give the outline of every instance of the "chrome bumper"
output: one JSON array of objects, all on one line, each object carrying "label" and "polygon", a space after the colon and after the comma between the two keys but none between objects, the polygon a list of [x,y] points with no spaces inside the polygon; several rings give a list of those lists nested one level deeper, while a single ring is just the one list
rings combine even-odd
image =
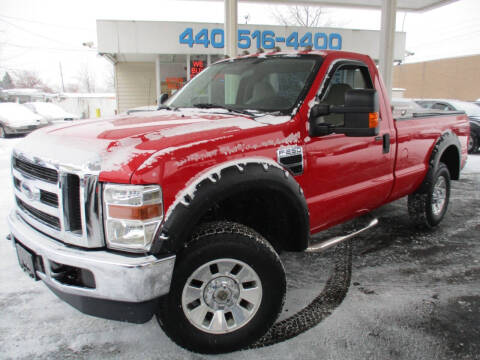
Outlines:
[{"label": "chrome bumper", "polygon": [[[76,248],[66,246],[35,230],[22,219],[15,210],[10,213],[8,220],[11,234],[15,237],[15,240],[43,258],[45,273],[37,271],[37,275],[49,286],[62,293],[108,300],[130,302],[142,302],[154,299],[168,293],[175,261],[175,256],[159,259],[151,255],[139,257],[135,256],[127,256],[102,250],[98,251],[92,250],[87,251]],[[95,288],[74,286],[61,283],[52,277],[50,261],[57,263],[88,270],[93,274],[95,282]]]}]

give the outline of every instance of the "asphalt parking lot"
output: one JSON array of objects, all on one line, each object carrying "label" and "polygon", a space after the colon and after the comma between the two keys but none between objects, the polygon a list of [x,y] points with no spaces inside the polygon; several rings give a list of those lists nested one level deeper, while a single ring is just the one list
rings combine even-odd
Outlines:
[{"label": "asphalt parking lot", "polygon": [[[329,314],[325,314],[318,325],[291,339],[269,346],[218,356],[209,356],[194,354],[176,346],[162,332],[154,319],[142,326],[99,319],[82,314],[59,300],[40,282],[34,282],[20,270],[12,243],[3,240],[8,233],[5,219],[12,204],[11,185],[9,174],[9,152],[17,139],[0,139],[0,177],[3,191],[0,202],[0,358],[15,359],[99,359],[204,359],[211,358],[234,359],[480,359],[480,155],[471,156],[461,180],[453,183],[450,207],[446,218],[438,229],[430,232],[419,232],[412,228],[408,218],[406,200],[401,199],[374,212],[381,222],[375,229],[354,239],[351,244],[353,256],[345,258],[352,270],[350,286],[345,287],[344,300]],[[287,269],[289,289],[286,306],[280,319],[285,319],[305,306],[321,292],[333,268],[335,250],[324,254],[285,253],[281,256]]]}]

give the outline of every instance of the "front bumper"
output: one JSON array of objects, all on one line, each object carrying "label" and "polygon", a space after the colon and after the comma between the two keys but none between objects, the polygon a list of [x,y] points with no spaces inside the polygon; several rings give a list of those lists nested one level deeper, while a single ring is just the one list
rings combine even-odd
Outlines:
[{"label": "front bumper", "polygon": [[[58,295],[62,294],[71,297],[82,297],[119,302],[138,303],[155,299],[169,292],[175,259],[175,255],[160,259],[152,255],[144,256],[124,255],[103,250],[84,250],[65,245],[35,230],[22,219],[14,209],[8,217],[9,228],[14,240],[30,250],[37,256],[42,256],[44,272],[37,270],[36,274],[43,281]],[[94,281],[94,288],[75,286],[60,282],[54,276],[54,267],[61,264],[90,271],[93,275]]]}]

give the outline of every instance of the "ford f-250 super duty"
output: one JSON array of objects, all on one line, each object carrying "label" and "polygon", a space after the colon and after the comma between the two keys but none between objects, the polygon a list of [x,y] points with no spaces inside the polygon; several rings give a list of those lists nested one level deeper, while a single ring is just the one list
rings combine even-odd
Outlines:
[{"label": "ford f-250 super duty", "polygon": [[246,347],[268,331],[282,309],[286,288],[285,273],[277,251],[317,251],[332,243],[310,244],[310,236],[407,195],[410,216],[417,225],[430,228],[440,223],[448,207],[451,180],[457,180],[466,161],[469,126],[465,113],[423,114],[395,120],[375,64],[368,56],[345,52],[306,51],[265,53],[220,61],[203,71],[155,111],[41,129],[29,136],[12,151],[12,171],[16,205],[8,220],[21,267],[36,279],[40,279],[61,298],[85,313],[123,321],[146,322],[155,314],[167,335],[179,345],[200,352],[223,352]]}]

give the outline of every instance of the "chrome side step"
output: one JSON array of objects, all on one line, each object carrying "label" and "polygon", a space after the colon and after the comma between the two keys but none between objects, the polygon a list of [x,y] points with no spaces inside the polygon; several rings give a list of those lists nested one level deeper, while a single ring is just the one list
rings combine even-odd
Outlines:
[{"label": "chrome side step", "polygon": [[367,226],[351,233],[343,236],[337,236],[322,242],[310,246],[304,251],[312,253],[324,251],[329,248],[339,243],[349,239],[359,234],[376,226],[379,222],[377,218],[373,218]]}]

